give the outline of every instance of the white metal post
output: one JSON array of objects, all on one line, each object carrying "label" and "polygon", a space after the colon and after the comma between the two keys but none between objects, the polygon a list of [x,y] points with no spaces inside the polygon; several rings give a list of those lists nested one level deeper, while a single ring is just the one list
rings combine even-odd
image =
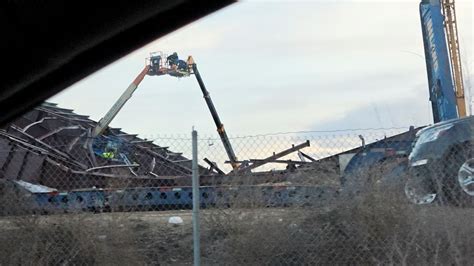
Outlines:
[{"label": "white metal post", "polygon": [[193,230],[193,240],[194,262],[194,266],[200,266],[200,238],[199,215],[199,209],[200,205],[199,201],[200,197],[199,186],[199,171],[198,164],[197,131],[193,129],[192,134],[192,180],[193,210],[192,214]]}]

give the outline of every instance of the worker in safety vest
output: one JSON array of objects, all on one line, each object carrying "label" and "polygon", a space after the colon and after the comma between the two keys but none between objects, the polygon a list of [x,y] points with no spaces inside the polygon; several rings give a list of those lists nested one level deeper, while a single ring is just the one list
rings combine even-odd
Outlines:
[{"label": "worker in safety vest", "polygon": [[103,152],[102,155],[103,158],[109,159],[113,159],[115,156],[116,155],[112,152]]},{"label": "worker in safety vest", "polygon": [[118,154],[117,143],[112,141],[108,141],[103,151],[101,156],[104,158],[108,159],[112,159],[115,158],[115,154]]}]

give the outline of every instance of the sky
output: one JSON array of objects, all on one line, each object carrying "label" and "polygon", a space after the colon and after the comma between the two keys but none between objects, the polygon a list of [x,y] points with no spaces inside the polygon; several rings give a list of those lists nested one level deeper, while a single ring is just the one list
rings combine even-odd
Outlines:
[{"label": "sky", "polygon": [[[256,0],[239,2],[184,27],[139,49],[75,84],[49,100],[98,121],[103,116],[142,69],[150,52],[159,51],[170,54],[175,51],[184,59],[189,55],[193,56],[228,134],[233,135],[245,135],[281,132],[379,128],[397,128],[430,124],[432,120],[418,7],[420,1],[357,1],[261,1]],[[202,134],[215,134],[215,126],[194,76],[179,79],[168,76],[147,76],[110,126],[122,128],[125,132],[148,136],[167,134],[186,134],[194,127]],[[467,91],[471,86],[470,80],[474,80],[472,64],[473,60],[473,7],[470,0],[456,0],[456,7],[465,80]]]}]

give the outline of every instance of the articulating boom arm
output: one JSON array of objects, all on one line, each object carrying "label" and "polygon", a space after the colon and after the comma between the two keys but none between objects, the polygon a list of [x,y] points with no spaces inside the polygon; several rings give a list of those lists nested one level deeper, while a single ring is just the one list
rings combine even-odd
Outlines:
[{"label": "articulating boom arm", "polygon": [[145,67],[135,79],[128,87],[103,118],[99,121],[97,125],[94,129],[91,137],[96,137],[102,134],[124,105],[131,97],[134,92],[137,88],[140,83],[148,73],[151,65],[146,65]]},{"label": "articulating boom arm", "polygon": [[237,162],[238,160],[234,152],[229,139],[227,135],[223,125],[219,117],[215,107],[201,77],[196,65],[191,56],[188,59],[188,64],[192,69],[193,73],[198,81],[200,87],[207,105],[210,111],[214,121],[217,128],[218,133],[224,146],[226,152],[229,158],[229,160],[234,170],[238,169],[239,165]]},{"label": "articulating boom arm", "polygon": [[162,55],[152,55],[149,60],[146,66],[125,91],[103,118],[99,122],[92,132],[91,137],[94,138],[101,135],[106,129],[114,118],[132,95],[146,75],[155,76],[168,75],[180,78],[194,74],[202,91],[204,98],[214,120],[220,137],[231,164],[234,170],[238,169],[239,165],[236,157],[228,137],[218,115],[213,103],[196,66],[191,56],[189,56],[187,62],[179,59],[177,53],[174,53],[167,57],[165,62]]},{"label": "articulating boom arm", "polygon": [[178,78],[191,75],[190,74],[189,68],[183,60],[179,60],[176,53],[174,53],[165,59],[162,54],[152,53],[149,59],[147,57],[147,62],[145,67],[135,79],[128,87],[103,118],[99,122],[92,132],[91,137],[95,138],[103,133],[121,109],[130,98],[146,75],[153,76],[169,75]]}]

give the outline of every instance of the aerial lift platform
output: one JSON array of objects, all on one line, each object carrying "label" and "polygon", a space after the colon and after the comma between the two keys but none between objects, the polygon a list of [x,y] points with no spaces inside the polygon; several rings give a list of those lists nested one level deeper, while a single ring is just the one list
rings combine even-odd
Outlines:
[{"label": "aerial lift platform", "polygon": [[[186,61],[179,59],[177,52],[167,56],[160,52],[150,54],[150,57],[146,59],[146,63],[144,68],[124,92],[102,119],[98,123],[91,133],[91,139],[96,139],[101,136],[124,105],[132,96],[145,76],[161,76],[168,75],[179,78],[195,75],[202,92],[207,105],[210,111],[218,131],[220,137],[234,171],[239,167],[238,160],[235,154],[229,139],[208,91],[205,86],[196,64],[190,55]],[[99,152],[106,156],[111,157],[115,156],[113,151],[106,150]],[[121,155],[122,159],[125,156]],[[115,147],[111,149],[117,149]],[[124,159],[127,164],[128,162]]]}]

